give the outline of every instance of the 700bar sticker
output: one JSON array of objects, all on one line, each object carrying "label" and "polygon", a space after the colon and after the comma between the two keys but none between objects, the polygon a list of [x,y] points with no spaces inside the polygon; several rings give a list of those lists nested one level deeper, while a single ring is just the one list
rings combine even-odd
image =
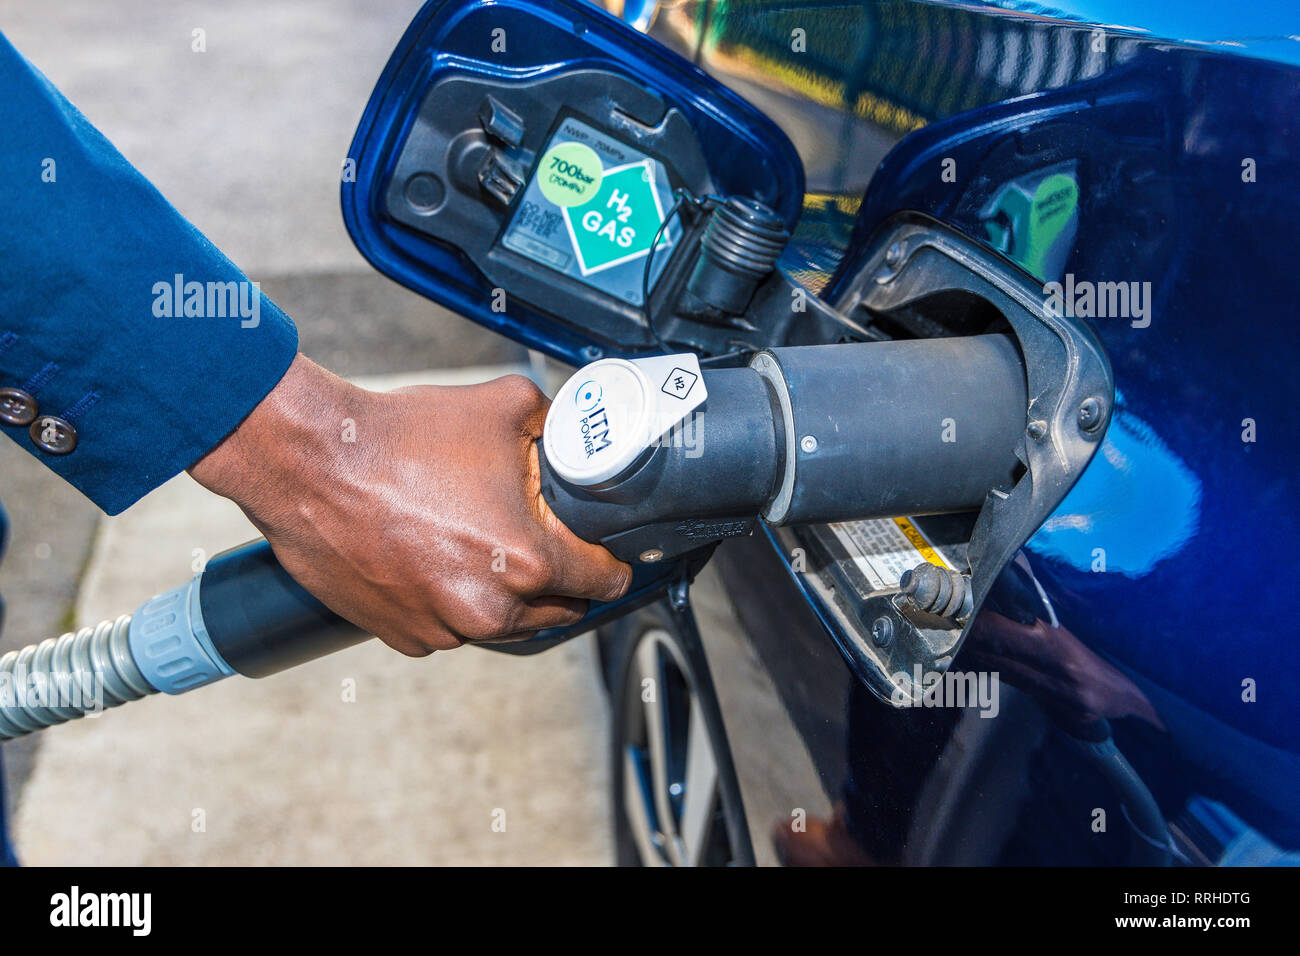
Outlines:
[{"label": "700bar sticker", "polygon": [[579,142],[565,142],[551,147],[544,155],[540,165],[538,182],[543,196],[557,206],[564,207],[586,204],[600,187],[603,177],[603,171],[599,157],[592,149]]},{"label": "700bar sticker", "polygon": [[668,260],[667,250],[675,239],[672,225],[661,229],[671,198],[671,185],[663,163],[571,117],[563,122],[552,137],[501,241],[506,247],[534,261],[568,275],[606,293],[636,305],[642,304],[642,282],[646,259],[658,233],[649,286],[653,285]]}]

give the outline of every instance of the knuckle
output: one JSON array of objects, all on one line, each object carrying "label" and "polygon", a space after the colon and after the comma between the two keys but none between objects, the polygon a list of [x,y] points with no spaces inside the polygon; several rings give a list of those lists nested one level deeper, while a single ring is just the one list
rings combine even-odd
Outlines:
[{"label": "knuckle", "polygon": [[511,374],[498,379],[497,383],[502,392],[505,399],[513,405],[523,410],[531,410],[545,405],[546,399],[540,389],[527,377],[517,374]]},{"label": "knuckle", "polygon": [[516,592],[530,594],[539,593],[545,589],[551,578],[549,563],[544,556],[531,549],[518,549],[507,558],[507,567],[511,570],[510,583]]},{"label": "knuckle", "polygon": [[511,617],[506,604],[485,594],[479,600],[468,602],[459,610],[454,625],[456,631],[468,640],[487,640],[499,637],[511,630]]},{"label": "knuckle", "polygon": [[405,656],[413,658],[422,658],[432,654],[436,647],[413,635],[402,634],[402,635],[381,637],[384,643]]},{"label": "knuckle", "polygon": [[632,578],[632,569],[629,565],[620,563],[607,582],[607,590],[601,599],[606,602],[616,600],[624,596],[630,587]]}]

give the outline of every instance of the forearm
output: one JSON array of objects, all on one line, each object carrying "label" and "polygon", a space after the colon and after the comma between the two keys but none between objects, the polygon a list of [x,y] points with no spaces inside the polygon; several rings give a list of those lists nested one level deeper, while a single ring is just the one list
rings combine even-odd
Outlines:
[{"label": "forearm", "polygon": [[41,447],[19,421],[3,423],[9,437],[113,515],[191,464],[228,434],[279,380],[296,352],[297,334],[291,321],[132,167],[92,125],[0,35],[0,209],[0,385],[29,395],[38,415],[65,418],[77,434],[75,447],[63,455]]}]

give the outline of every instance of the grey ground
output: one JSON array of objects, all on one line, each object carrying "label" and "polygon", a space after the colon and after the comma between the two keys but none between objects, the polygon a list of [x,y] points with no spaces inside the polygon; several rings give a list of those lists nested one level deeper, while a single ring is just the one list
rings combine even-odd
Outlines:
[{"label": "grey ground", "polygon": [[[264,682],[230,681],[180,698],[151,700],[4,747],[19,853],[29,863],[603,862],[609,859],[604,752],[605,711],[587,639],[540,658],[510,659],[471,649],[412,663],[375,643]],[[527,360],[523,351],[381,278],[353,250],[338,213],[338,171],[368,93],[419,0],[173,2],[70,0],[52,5],[0,0],[0,28],[155,184],[298,322],[303,351],[348,377],[415,373],[372,385],[490,376]],[[9,603],[3,650],[130,609],[154,591],[184,580],[196,546],[211,552],[253,536],[242,515],[181,476],[117,518],[109,520],[15,445],[0,442],[0,491],[13,523],[9,552],[0,568],[0,591]],[[206,30],[207,53],[190,51],[195,28]],[[342,700],[343,681],[356,681],[356,703]],[[496,810],[505,810],[506,831],[493,830]]]}]

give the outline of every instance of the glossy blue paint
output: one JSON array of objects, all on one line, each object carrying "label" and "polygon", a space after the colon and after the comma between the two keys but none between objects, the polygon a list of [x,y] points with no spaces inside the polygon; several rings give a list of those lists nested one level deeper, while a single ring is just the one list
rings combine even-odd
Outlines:
[{"label": "glossy blue paint", "polygon": [[[858,225],[861,237],[884,215],[902,207],[926,211],[986,243],[978,213],[979,196],[1001,176],[997,150],[1004,146],[1006,162],[1049,162],[1067,154],[1083,163],[1079,232],[1065,270],[1082,282],[1150,282],[1154,292],[1149,328],[1122,317],[1087,319],[1108,348],[1124,404],[1109,454],[1095,460],[1079,493],[1094,502],[1081,514],[1079,496],[1065,503],[1030,548],[1054,574],[1063,607],[1074,609],[1091,644],[1230,725],[1292,752],[1300,751],[1300,700],[1282,689],[1296,685],[1300,663],[1286,651],[1292,588],[1267,585],[1291,562],[1300,527],[1291,499],[1298,433],[1290,409],[1299,398],[1291,368],[1300,335],[1287,316],[1294,311],[1293,251],[1300,245],[1300,130],[1292,119],[1300,94],[1294,71],[1276,65],[1191,51],[1142,50],[1130,63],[1098,79],[996,105],[929,126],[899,146],[873,178]],[[1078,548],[1115,548],[1119,564],[1101,573],[1079,565]],[[1051,542],[1068,523],[1081,530],[1072,560]],[[1265,681],[1276,690],[1252,704],[1242,703],[1242,680]],[[935,173],[943,157],[956,157],[959,182],[947,185]],[[1134,496],[1163,494],[1166,499],[1135,512]],[[1245,159],[1254,160],[1255,181],[1243,181]],[[1242,439],[1254,419],[1257,441]],[[1128,454],[1116,446],[1134,435]]]},{"label": "glossy blue paint", "polygon": [[1281,0],[1268,0],[1247,4],[1226,4],[1219,0],[1183,0],[1177,3],[1163,2],[1136,3],[1131,0],[1062,0],[1040,4],[1031,0],[929,0],[941,5],[967,9],[987,8],[1011,16],[1018,15],[1042,20],[1101,25],[1111,34],[1125,33],[1163,40],[1300,65],[1300,42],[1296,34],[1297,20],[1294,4]]},{"label": "glossy blue paint", "polygon": [[1154,571],[1159,562],[1176,557],[1197,533],[1200,524],[1201,486],[1194,472],[1162,441],[1154,428],[1136,416],[1118,392],[1113,417],[1094,464],[1088,468],[1051,517],[1026,544],[1029,551],[1080,572],[1118,574],[1137,580]]},{"label": "glossy blue paint", "polygon": [[[899,712],[867,695],[831,644],[772,541],[733,541],[722,549],[741,555],[727,581],[774,695],[763,713],[787,716],[816,769],[815,780],[781,779],[779,790],[833,801],[854,846],[880,862],[1123,862],[1140,839],[1124,823],[1101,835],[1087,825],[1097,806],[1126,818],[1104,776],[1077,745],[1106,730],[1202,861],[1257,862],[1300,846],[1300,710],[1293,599],[1299,516],[1293,500],[1298,454],[1294,259],[1300,240],[1300,75],[1288,8],[1272,2],[1238,10],[1201,2],[1137,10],[1105,0],[1067,0],[1049,7],[1025,2],[691,3],[670,26],[656,20],[660,48],[580,4],[495,3],[490,26],[517,15],[535,27],[526,46],[495,65],[481,47],[487,22],[461,0],[426,6],[390,62],[353,146],[359,180],[343,191],[345,219],[362,249],[382,271],[510,336],[576,364],[589,341],[537,314],[486,314],[471,270],[453,256],[380,220],[373,204],[412,100],[438,71],[467,68],[530,76],[562,63],[622,61],[708,124],[738,101],[665,51],[671,45],[753,100],[798,144],[809,182],[787,267],[829,298],[856,273],[873,230],[901,210],[921,211],[998,250],[1044,283],[1139,283],[1144,314],[1076,315],[1107,347],[1120,399],[1107,439],[1080,481],[998,580],[955,666],[998,671],[1008,691],[994,729],[950,712]],[[1079,187],[1073,231],[1051,255],[1025,255],[989,217],[1000,190],[1061,166]],[[757,849],[771,838],[761,812],[772,726],[744,720],[728,723]],[[705,147],[733,192],[753,190],[741,153],[706,135]],[[762,693],[742,666],[716,667],[717,643],[704,631],[721,696]],[[759,147],[774,127],[746,119],[736,133]],[[802,60],[788,55],[791,26],[806,28],[811,46]],[[787,172],[782,212],[793,212],[805,187]],[[984,746],[990,757],[956,772]],[[572,19],[597,26],[575,34]]]},{"label": "glossy blue paint", "polygon": [[348,155],[356,161],[356,181],[343,183],[341,195],[344,222],[359,249],[376,268],[405,285],[521,343],[577,366],[591,360],[591,338],[509,297],[505,313],[493,310],[490,285],[448,245],[430,240],[395,223],[383,213],[380,199],[421,96],[438,80],[454,74],[473,73],[499,79],[532,79],[571,69],[595,67],[620,72],[648,86],[684,112],[705,145],[711,177],[720,191],[763,197],[792,224],[797,217],[804,184],[798,159],[782,133],[759,111],[679,57],[593,5],[572,0],[478,2],[474,0],[432,0],[420,10],[391,57],[366,108]]},{"label": "glossy blue paint", "polygon": [[[888,44],[932,52],[940,26],[951,30],[954,73],[930,93],[931,123],[901,140],[874,171],[827,295],[856,273],[869,234],[896,211],[920,210],[993,247],[985,211],[1000,186],[1032,171],[1071,161],[1078,166],[1078,226],[1067,256],[1043,281],[1150,283],[1147,318],[1082,316],[1108,349],[1122,401],[1104,446],[1074,490],[1001,578],[955,666],[996,668],[1066,734],[1081,733],[1100,712],[1169,818],[1196,828],[1193,797],[1221,800],[1250,828],[1285,848],[1300,845],[1300,707],[1293,603],[1299,518],[1293,501],[1300,436],[1292,410],[1300,399],[1293,367],[1300,339],[1295,322],[1295,251],[1300,245],[1300,74],[1285,63],[1266,62],[1261,48],[1205,50],[1105,36],[1108,54],[1068,81],[1092,30],[1087,24],[1054,24],[981,4],[944,4],[964,11],[936,22],[927,10],[911,17],[914,33],[893,31]],[[1066,812],[1076,796],[1031,776],[1016,849],[1002,849],[1003,860],[1088,859],[1097,840],[1046,829],[1035,849],[1027,819]],[[1038,51],[1026,59],[981,72],[969,50]],[[982,104],[945,113],[948,85],[972,93]],[[904,787],[876,783],[873,802],[906,800]],[[1060,772],[1072,763],[1049,746],[1036,759]],[[945,161],[956,167],[955,183],[941,176]],[[1207,26],[1193,17],[1186,36]]]}]

